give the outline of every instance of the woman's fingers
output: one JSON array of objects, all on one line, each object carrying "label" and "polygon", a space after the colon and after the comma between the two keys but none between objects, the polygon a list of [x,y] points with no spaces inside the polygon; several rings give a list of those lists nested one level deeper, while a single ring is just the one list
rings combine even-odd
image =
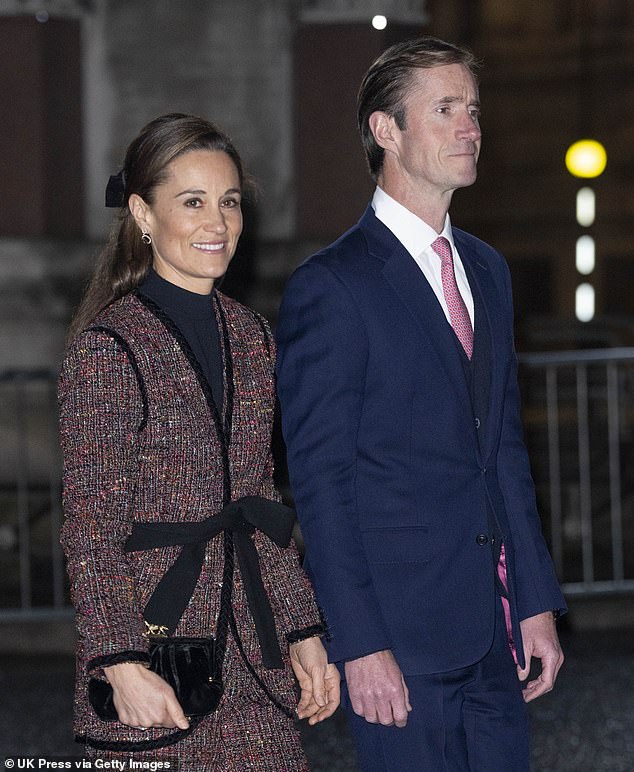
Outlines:
[{"label": "woman's fingers", "polygon": [[301,694],[297,710],[300,719],[308,718],[311,725],[331,715],[336,709],[339,703],[340,691],[340,679],[339,672],[334,664],[328,664],[325,650],[318,636],[290,645],[290,657],[292,666],[301,689]]},{"label": "woman's fingers", "polygon": [[334,664],[329,664],[326,669],[324,680],[325,700],[323,707],[318,707],[309,718],[309,724],[313,725],[331,716],[336,710],[340,702],[340,675],[338,670]]},{"label": "woman's fingers", "polygon": [[166,711],[172,723],[171,725],[183,730],[188,729],[189,727],[189,721],[183,711],[181,706],[176,697],[175,693],[170,689],[171,694],[166,694]]},{"label": "woman's fingers", "polygon": [[311,675],[313,697],[318,706],[323,707],[327,704],[326,695],[326,686],[325,684],[326,666],[314,666]]},{"label": "woman's fingers", "polygon": [[123,663],[105,669],[106,675],[113,688],[113,700],[120,722],[134,728],[145,727],[143,728],[158,727],[187,729],[190,723],[184,714],[173,690],[162,678],[138,663]]}]

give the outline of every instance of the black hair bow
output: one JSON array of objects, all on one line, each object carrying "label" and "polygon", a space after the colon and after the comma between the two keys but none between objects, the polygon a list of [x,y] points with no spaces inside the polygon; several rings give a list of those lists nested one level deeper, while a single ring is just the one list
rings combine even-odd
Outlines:
[{"label": "black hair bow", "polygon": [[125,202],[125,189],[126,183],[124,170],[123,169],[115,175],[111,175],[106,188],[105,199],[105,206],[112,208],[119,208],[124,206]]}]

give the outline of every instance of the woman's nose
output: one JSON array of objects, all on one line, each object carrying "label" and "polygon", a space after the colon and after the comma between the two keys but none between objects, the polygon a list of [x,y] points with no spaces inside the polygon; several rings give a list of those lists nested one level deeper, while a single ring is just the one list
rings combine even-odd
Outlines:
[{"label": "woman's nose", "polygon": [[204,226],[206,230],[212,231],[218,233],[223,233],[227,230],[227,226],[223,212],[219,209],[215,210],[209,211]]}]

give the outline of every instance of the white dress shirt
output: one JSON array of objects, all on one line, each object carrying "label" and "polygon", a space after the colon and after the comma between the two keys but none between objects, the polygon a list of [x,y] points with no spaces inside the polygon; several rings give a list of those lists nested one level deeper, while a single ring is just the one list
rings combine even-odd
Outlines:
[{"label": "white dress shirt", "polygon": [[447,214],[442,232],[438,235],[433,228],[377,186],[372,201],[372,205],[376,216],[395,236],[410,254],[424,275],[434,292],[445,314],[447,321],[451,324],[448,307],[444,295],[441,276],[441,260],[437,253],[432,249],[431,244],[440,236],[445,237],[450,243],[453,255],[455,273],[458,287],[467,308],[472,326],[474,322],[474,307],[473,296],[467,278],[462,261],[454,243],[449,215]]}]

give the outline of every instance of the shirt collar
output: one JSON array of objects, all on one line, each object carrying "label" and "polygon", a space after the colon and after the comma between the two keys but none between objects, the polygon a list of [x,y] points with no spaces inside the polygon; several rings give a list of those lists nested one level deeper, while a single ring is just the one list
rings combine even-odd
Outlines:
[{"label": "shirt collar", "polygon": [[440,236],[447,238],[454,252],[456,252],[449,215],[446,215],[443,230],[439,234],[428,224],[393,198],[377,185],[373,196],[372,204],[376,217],[392,232],[410,254],[416,258]]}]

